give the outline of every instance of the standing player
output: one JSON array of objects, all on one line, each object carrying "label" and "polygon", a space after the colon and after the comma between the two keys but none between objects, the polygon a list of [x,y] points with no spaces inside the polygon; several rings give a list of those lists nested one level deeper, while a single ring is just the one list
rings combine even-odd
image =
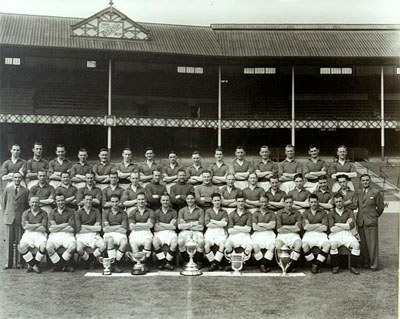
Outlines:
[{"label": "standing player", "polygon": [[20,158],[21,149],[19,145],[15,144],[11,147],[10,154],[11,152],[11,158],[5,161],[2,165],[0,173],[3,188],[13,185],[13,174],[17,172],[21,174],[22,178],[24,178],[26,169],[26,161]]},{"label": "standing player", "polygon": [[255,165],[255,172],[258,178],[258,186],[262,187],[266,193],[270,189],[270,178],[278,175],[278,168],[277,164],[272,161],[269,157],[271,153],[268,146],[264,145],[260,147],[259,155],[261,156],[261,161]]},{"label": "standing player", "polygon": [[[18,249],[24,259],[28,265],[27,271],[30,272],[41,273],[40,264],[45,255],[47,238],[47,233],[46,235],[48,220],[47,213],[40,208],[40,202],[38,197],[34,196],[30,198],[30,208],[23,213],[22,218],[22,226],[25,231],[19,243]],[[36,248],[38,251],[34,257],[32,251]]]},{"label": "standing player", "polygon": [[76,198],[77,202],[80,207],[83,207],[84,203],[84,197],[87,193],[92,195],[92,205],[96,208],[100,209],[102,204],[102,191],[98,188],[95,186],[94,173],[90,172],[86,173],[85,177],[86,185],[82,188],[78,189]]},{"label": "standing player", "polygon": [[156,163],[154,159],[155,153],[153,148],[149,147],[145,149],[145,161],[141,164],[139,165],[140,177],[140,181],[142,182],[142,186],[145,187],[153,178],[153,171],[156,170],[161,172],[161,166]]},{"label": "standing player", "polygon": [[264,191],[262,187],[257,186],[257,175],[254,173],[250,173],[248,178],[249,186],[242,191],[245,198],[245,207],[249,209],[251,213],[253,213],[259,208],[260,204],[259,200],[262,195],[264,195]]},{"label": "standing player", "polygon": [[298,209],[301,213],[305,212],[303,211],[310,206],[308,198],[309,198],[310,194],[310,192],[305,189],[303,185],[304,185],[304,180],[302,174],[297,174],[294,176],[295,188],[287,194],[293,198],[293,208]]},{"label": "standing player", "polygon": [[274,211],[275,212],[283,208],[284,206],[284,197],[286,194],[284,191],[280,190],[279,185],[279,181],[277,176],[272,176],[270,179],[271,188],[265,193],[265,195],[268,199],[268,208]]},{"label": "standing player", "polygon": [[49,184],[55,188],[56,188],[61,185],[61,173],[65,172],[69,172],[72,164],[69,160],[66,159],[66,150],[64,145],[60,144],[58,144],[55,152],[57,157],[49,162]]},{"label": "standing player", "polygon": [[30,189],[35,185],[38,183],[37,174],[38,170],[43,170],[48,171],[49,167],[49,165],[48,161],[42,158],[43,148],[42,144],[39,142],[35,142],[32,149],[33,155],[32,159],[28,160],[26,166],[26,172],[27,170],[26,176],[27,188]]},{"label": "standing player", "polygon": [[[346,175],[349,179],[357,177],[357,174],[355,170],[354,164],[347,159],[347,148],[344,144],[337,147],[337,160],[333,162],[330,166],[330,173],[333,180],[337,179],[337,175]],[[339,187],[337,182],[332,187],[332,192],[336,193]],[[349,181],[348,185],[351,190],[354,191],[354,187],[353,182]]]},{"label": "standing player", "polygon": [[47,183],[47,175],[45,171],[41,170],[39,170],[37,174],[38,178],[38,184],[32,187],[29,194],[30,197],[38,197],[39,199],[39,204],[41,208],[41,209],[45,210],[48,214],[52,211],[52,205],[54,204],[55,194],[55,190],[52,186]]},{"label": "standing player", "polygon": [[[302,247],[305,255],[305,259],[312,264],[311,270],[313,274],[320,272],[319,268],[326,260],[330,250],[330,243],[326,234],[328,227],[328,214],[324,209],[319,207],[318,198],[316,194],[311,194],[309,198],[310,206],[303,214],[303,228],[305,232],[302,239]],[[316,259],[310,250],[314,247],[318,247],[320,251]]]},{"label": "standing player", "polygon": [[[56,195],[56,208],[50,212],[48,220],[49,224],[49,232],[50,232],[46,247],[47,252],[51,261],[52,261],[53,265],[52,271],[59,271],[61,270],[73,273],[74,269],[71,258],[76,251],[77,247],[76,241],[74,236],[75,226],[75,211],[67,206],[65,195],[58,193]],[[60,247],[64,247],[65,249],[64,253],[60,256],[57,251]]]},{"label": "standing player", "polygon": [[294,272],[294,263],[299,259],[302,246],[302,242],[299,234],[301,230],[302,220],[302,215],[297,209],[293,208],[293,199],[290,195],[285,195],[284,200],[285,207],[276,213],[276,226],[278,234],[276,240],[276,250],[280,251],[282,247],[285,246],[291,249],[290,259],[293,261],[290,267]]},{"label": "standing player", "polygon": [[317,190],[318,186],[318,179],[319,177],[327,174],[327,165],[324,160],[319,158],[319,148],[314,144],[310,144],[308,154],[309,152],[310,157],[304,166],[303,171],[304,177],[308,180],[304,185],[305,189],[312,193]]},{"label": "standing player", "polygon": [[152,175],[153,177],[151,182],[147,184],[145,188],[146,200],[148,205],[153,211],[157,209],[161,206],[160,201],[161,195],[168,191],[166,189],[165,185],[160,184],[161,176],[161,172],[158,170],[154,170]]},{"label": "standing player", "polygon": [[171,202],[173,207],[177,212],[186,205],[186,197],[188,193],[194,193],[194,189],[193,185],[187,183],[186,180],[186,173],[184,169],[179,169],[177,173],[178,178],[177,183],[170,188]]},{"label": "standing player", "polygon": [[127,214],[129,215],[131,211],[137,207],[137,194],[142,193],[144,193],[144,189],[139,183],[139,172],[132,172],[130,176],[130,180],[131,182],[130,186],[126,189],[124,190],[121,201],[124,206],[126,209]]},{"label": "standing player", "polygon": [[[218,269],[222,259],[224,256],[223,252],[225,248],[225,243],[227,236],[226,229],[228,222],[228,215],[226,211],[221,208],[221,195],[218,193],[214,193],[211,195],[212,203],[213,207],[206,210],[205,215],[205,225],[207,229],[204,236],[205,242],[205,253],[207,258],[211,263],[208,271],[214,271]],[[215,254],[211,251],[211,247],[214,245],[218,246],[218,250]]]},{"label": "standing player", "polygon": [[[110,209],[103,211],[102,218],[104,235],[103,236],[105,243],[107,247],[107,253],[109,258],[114,258],[115,262],[112,267],[112,271],[117,273],[121,273],[122,271],[120,267],[121,260],[125,254],[128,243],[128,239],[126,234],[128,227],[128,218],[126,212],[120,208],[120,198],[118,194],[115,193],[110,195],[110,201],[111,205]],[[114,248],[117,246],[117,249]]]},{"label": "standing player", "polygon": [[227,184],[220,190],[223,209],[227,211],[228,215],[236,209],[236,200],[237,196],[242,194],[241,190],[235,187],[235,179],[234,174],[230,173],[226,176],[226,180]]},{"label": "standing player", "polygon": [[215,157],[216,161],[210,165],[209,171],[211,172],[212,176],[212,184],[221,188],[226,184],[226,177],[229,172],[229,167],[223,161],[223,152],[222,148],[217,148],[215,151]]},{"label": "standing player", "polygon": [[361,258],[362,256],[364,266],[375,271],[378,270],[379,247],[378,226],[378,219],[382,214],[384,210],[384,202],[382,193],[372,188],[370,184],[372,178],[367,174],[362,174],[360,178],[362,189],[357,193],[356,200],[358,212],[356,221],[360,236],[361,242]]},{"label": "standing player", "polygon": [[353,212],[356,208],[355,203],[354,205],[355,192],[351,190],[351,188],[347,185],[349,185],[350,179],[345,175],[337,175],[336,179],[339,186],[339,188],[336,193],[339,193],[343,195],[343,205],[353,210]]},{"label": "standing player", "polygon": [[[122,197],[124,190],[122,187],[119,187],[118,180],[118,176],[116,171],[111,171],[109,175],[110,182],[109,186],[102,191],[102,204],[103,210],[109,210],[112,206],[111,199],[112,195],[117,195],[119,199]],[[119,202],[120,205],[123,206],[122,203]]]},{"label": "standing player", "polygon": [[247,181],[249,177],[250,172],[252,171],[252,167],[251,163],[244,158],[245,154],[245,151],[243,146],[237,146],[235,152],[235,158],[232,164],[234,176],[235,176],[235,186],[240,189],[242,190],[248,186],[248,182]]},{"label": "standing player", "polygon": [[286,145],[285,150],[286,157],[284,161],[280,162],[278,166],[279,170],[278,171],[279,181],[281,182],[280,189],[288,193],[296,187],[294,180],[294,176],[302,172],[301,164],[295,160],[295,153],[293,145]]},{"label": "standing player", "polygon": [[333,195],[330,191],[327,183],[327,179],[326,175],[323,175],[318,178],[318,186],[317,190],[313,193],[317,196],[319,206],[324,209],[328,212],[333,206],[331,203],[331,199]]},{"label": "standing player", "polygon": [[[252,216],[252,226],[254,231],[251,237],[253,243],[254,257],[257,262],[260,266],[260,272],[268,272],[271,270],[271,266],[274,255],[276,236],[274,231],[276,227],[276,219],[275,212],[271,210],[268,210],[268,198],[264,195],[260,197],[260,207]],[[265,254],[261,251],[262,249],[266,250]]]},{"label": "standing player", "polygon": [[61,184],[60,186],[56,188],[55,193],[59,193],[64,195],[64,199],[67,206],[71,208],[76,209],[77,207],[77,201],[76,197],[77,193],[77,188],[71,184],[70,173],[68,172],[65,172],[61,173]]},{"label": "standing player", "polygon": [[211,204],[212,200],[211,195],[219,192],[219,188],[211,183],[211,172],[209,171],[204,171],[202,174],[203,183],[195,188],[195,193],[196,199],[198,206],[199,206],[204,209],[211,207]]},{"label": "standing player", "polygon": [[359,272],[355,269],[355,265],[357,265],[360,253],[360,245],[357,239],[353,236],[351,231],[355,226],[355,219],[353,211],[349,208],[345,208],[343,202],[343,197],[339,192],[333,196],[334,204],[334,208],[329,214],[329,225],[330,231],[329,240],[331,244],[331,248],[330,253],[331,257],[332,273],[336,274],[339,272],[338,257],[338,248],[343,245],[351,251],[351,265],[350,272],[359,276]]},{"label": "standing player", "polygon": [[99,156],[99,162],[94,165],[93,167],[93,171],[96,184],[96,186],[102,190],[103,190],[109,186],[110,180],[110,175],[111,171],[115,170],[115,168],[113,164],[109,162],[109,154],[107,149],[103,148],[99,151],[98,158]]},{"label": "standing player", "polygon": [[[77,251],[79,256],[83,259],[86,265],[90,270],[94,270],[95,262],[94,258],[98,260],[98,259],[106,249],[106,245],[103,239],[99,234],[101,230],[101,215],[99,210],[93,207],[93,197],[90,193],[84,194],[84,206],[76,212],[75,218],[76,230]],[[89,254],[87,248],[94,249],[93,256]]]},{"label": "standing player", "polygon": [[175,152],[174,151],[170,151],[168,158],[169,160],[169,164],[164,167],[163,170],[163,177],[162,179],[165,184],[168,193],[170,193],[170,189],[178,180],[178,172],[181,168],[177,161],[177,156]]},{"label": "standing player", "polygon": [[[156,253],[157,258],[159,262],[159,269],[163,270],[164,269],[171,270],[175,269],[172,263],[175,256],[176,248],[177,250],[178,239],[176,231],[177,219],[177,212],[170,207],[170,199],[168,193],[162,194],[160,199],[161,207],[154,212],[154,221],[155,219],[154,227],[153,246]],[[167,245],[169,249],[165,254],[162,249],[163,245]]]},{"label": "standing player", "polygon": [[118,175],[119,181],[120,186],[125,189],[129,187],[131,173],[138,171],[138,166],[132,162],[132,152],[130,148],[125,148],[122,153],[122,162],[115,164]]},{"label": "standing player", "polygon": [[201,164],[201,158],[199,152],[195,151],[192,154],[192,165],[187,168],[187,171],[188,183],[194,186],[199,185],[203,182],[201,176],[204,170],[204,169]]},{"label": "standing player", "polygon": [[185,253],[186,249],[185,244],[190,238],[190,232],[193,231],[193,240],[197,242],[197,250],[194,256],[194,260],[201,266],[201,258],[203,255],[205,242],[204,241],[203,231],[204,227],[204,211],[196,205],[195,194],[192,192],[187,194],[186,199],[187,206],[181,209],[178,214],[178,228],[180,231],[178,238],[178,243],[179,251],[181,255]]},{"label": "standing player", "polygon": [[70,172],[72,184],[78,189],[84,187],[86,182],[86,174],[92,172],[92,166],[87,162],[88,156],[87,150],[83,148],[81,148],[78,153],[78,157],[79,161],[71,166],[71,170]]},{"label": "standing player", "polygon": [[[14,243],[17,247],[22,236],[23,230],[21,224],[22,215],[25,210],[28,209],[28,190],[21,185],[22,176],[19,172],[13,173],[13,186],[10,186],[5,189],[2,195],[1,202],[1,210],[4,216],[5,231],[4,235],[5,249],[5,264],[4,268],[7,269],[12,268],[13,266],[17,267],[20,262],[18,253],[16,257],[14,254]],[[13,265],[14,258],[16,259],[18,265]]]}]

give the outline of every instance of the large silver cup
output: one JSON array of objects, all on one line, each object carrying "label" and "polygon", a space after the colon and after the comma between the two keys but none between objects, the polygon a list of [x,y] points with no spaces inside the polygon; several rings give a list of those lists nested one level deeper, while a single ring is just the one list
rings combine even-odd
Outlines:
[{"label": "large silver cup", "polygon": [[131,274],[132,272],[132,275],[142,275],[146,274],[146,272],[143,264],[142,263],[146,258],[146,253],[142,251],[138,252],[126,252],[126,254],[131,261],[135,262],[135,266],[134,264]]},{"label": "large silver cup", "polygon": [[113,258],[107,258],[99,257],[99,261],[102,265],[103,264],[104,269],[102,275],[111,275],[111,266],[113,262],[114,264],[115,259]]},{"label": "large silver cup", "polygon": [[185,247],[187,252],[189,256],[189,262],[186,264],[185,269],[180,272],[181,275],[188,276],[197,276],[202,275],[202,271],[197,268],[197,264],[193,261],[193,257],[196,253],[198,244],[197,243],[193,238],[193,231],[191,231],[189,235],[190,236],[189,240],[185,243]]},{"label": "large silver cup", "polygon": [[277,263],[280,267],[282,270],[282,276],[286,276],[287,274],[287,270],[290,266],[292,262],[292,261],[291,257],[290,259],[291,249],[286,246],[284,246],[279,250],[277,250],[275,255]]},{"label": "large silver cup", "polygon": [[232,275],[236,275],[240,276],[241,274],[241,272],[240,272],[243,268],[244,263],[250,258],[250,255],[243,253],[245,252],[238,253],[234,251],[228,255],[225,250],[224,254],[227,259],[231,264],[231,267],[233,271]]}]

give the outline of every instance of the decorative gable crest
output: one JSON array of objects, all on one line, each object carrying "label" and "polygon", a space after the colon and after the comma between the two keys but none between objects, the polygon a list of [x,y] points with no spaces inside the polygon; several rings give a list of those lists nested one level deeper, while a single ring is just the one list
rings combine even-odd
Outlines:
[{"label": "decorative gable crest", "polygon": [[112,38],[136,40],[148,40],[149,38],[150,32],[113,7],[113,2],[110,0],[110,6],[94,15],[72,26],[72,31],[74,36],[85,37],[93,37]]}]

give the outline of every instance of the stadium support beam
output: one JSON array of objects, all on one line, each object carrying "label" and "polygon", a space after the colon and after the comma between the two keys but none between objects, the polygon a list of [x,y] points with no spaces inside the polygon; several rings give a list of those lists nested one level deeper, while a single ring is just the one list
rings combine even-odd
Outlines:
[{"label": "stadium support beam", "polygon": [[[107,115],[110,116],[111,116],[112,112],[112,106],[111,101],[112,101],[111,97],[112,91],[112,63],[111,59],[109,59],[108,78],[108,110]],[[107,145],[109,156],[111,156],[111,144],[112,130],[111,126],[108,126],[107,129]]]},{"label": "stadium support beam", "polygon": [[295,71],[293,66],[292,65],[291,90],[291,143],[294,147],[295,145]]},{"label": "stadium support beam", "polygon": [[384,108],[384,69],[382,65],[381,68],[381,156],[382,160],[384,160],[385,154],[385,127]]},{"label": "stadium support beam", "polygon": [[220,147],[222,146],[222,85],[221,70],[221,66],[219,66],[218,69],[218,137],[217,146]]}]

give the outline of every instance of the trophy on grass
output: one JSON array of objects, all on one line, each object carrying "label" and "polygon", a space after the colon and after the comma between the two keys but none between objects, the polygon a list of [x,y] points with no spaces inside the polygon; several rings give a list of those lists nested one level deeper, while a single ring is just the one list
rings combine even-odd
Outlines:
[{"label": "trophy on grass", "polygon": [[107,258],[99,257],[99,261],[102,265],[103,264],[104,269],[102,275],[110,275],[112,274],[111,269],[112,262],[113,264],[115,260],[114,258]]},{"label": "trophy on grass", "polygon": [[291,249],[286,246],[282,246],[279,250],[277,249],[275,257],[276,257],[277,264],[279,265],[282,270],[282,276],[286,276],[287,274],[287,270],[290,266],[292,262],[292,260],[290,257]]},{"label": "trophy on grass", "polygon": [[131,274],[134,275],[142,275],[146,274],[146,271],[144,266],[142,263],[146,258],[146,253],[142,251],[137,251],[139,252],[126,252],[126,254],[130,260],[134,262],[135,263],[132,270]]},{"label": "trophy on grass", "polygon": [[185,243],[185,247],[187,252],[189,256],[189,262],[185,265],[185,269],[180,272],[181,275],[188,276],[197,276],[202,275],[202,271],[197,268],[197,264],[193,261],[193,257],[196,253],[198,244],[197,243],[193,238],[193,231],[191,231],[189,235],[190,236],[189,240]]},{"label": "trophy on grass", "polygon": [[231,264],[232,269],[233,271],[232,275],[241,275],[241,271],[245,262],[250,258],[250,254],[245,254],[245,252],[238,253],[234,251],[232,253],[228,254],[227,254],[225,249],[224,254],[226,258]]}]

